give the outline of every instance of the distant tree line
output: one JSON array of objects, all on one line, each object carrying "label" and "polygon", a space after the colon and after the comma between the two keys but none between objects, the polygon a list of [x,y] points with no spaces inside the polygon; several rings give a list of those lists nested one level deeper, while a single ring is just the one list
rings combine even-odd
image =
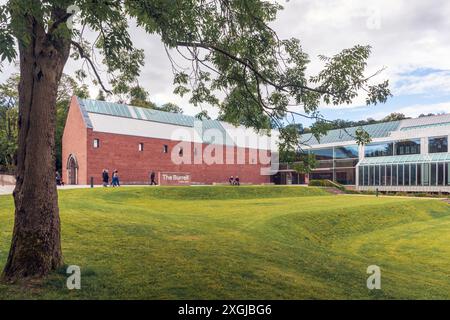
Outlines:
[{"label": "distant tree line", "polygon": [[[12,74],[5,82],[0,84],[0,172],[13,174],[15,171],[15,156],[17,148],[18,128],[18,87],[20,79],[18,74]],[[61,170],[62,166],[62,138],[69,107],[71,97],[75,95],[81,98],[89,98],[89,94],[88,87],[84,84],[81,85],[77,80],[63,73],[58,87],[56,108],[57,108],[56,120],[55,153],[55,166],[57,170]],[[182,109],[174,103],[169,103],[159,106],[148,99],[149,95],[142,87],[136,86],[130,93],[128,97],[116,99],[119,103],[126,103],[131,105],[174,113],[183,113]],[[96,99],[105,101],[108,97],[100,90]]]}]

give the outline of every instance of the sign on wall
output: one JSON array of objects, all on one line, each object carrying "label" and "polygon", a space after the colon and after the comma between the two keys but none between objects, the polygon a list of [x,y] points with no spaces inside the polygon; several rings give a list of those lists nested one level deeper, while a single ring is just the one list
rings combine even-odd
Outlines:
[{"label": "sign on wall", "polygon": [[161,185],[190,185],[191,183],[191,174],[189,173],[175,172],[160,172],[159,175],[159,180]]}]

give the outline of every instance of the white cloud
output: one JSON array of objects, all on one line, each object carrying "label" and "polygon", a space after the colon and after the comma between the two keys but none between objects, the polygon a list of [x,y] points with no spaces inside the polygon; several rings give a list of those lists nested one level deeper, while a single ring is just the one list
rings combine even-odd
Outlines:
[{"label": "white cloud", "polygon": [[409,117],[417,117],[422,114],[435,113],[450,113],[450,102],[445,102],[447,103],[439,103],[435,104],[421,105],[419,104],[401,108],[396,111],[404,114]]},{"label": "white cloud", "polygon": [[[404,73],[420,68],[431,68],[450,71],[450,60],[448,56],[450,49],[450,18],[450,1],[444,0],[392,0],[324,0],[318,1],[308,0],[279,0],[285,8],[272,25],[282,38],[296,37],[301,40],[305,52],[309,53],[312,61],[309,71],[313,73],[317,72],[321,65],[316,58],[318,54],[333,55],[345,48],[351,47],[356,44],[370,44],[374,49],[369,61],[368,74],[384,66],[388,68],[377,79],[389,79],[395,94],[422,93],[432,91],[450,89],[449,75],[435,74],[418,79],[410,78],[408,85],[404,85],[405,81]],[[148,35],[136,28],[132,22],[131,34],[137,46],[145,49],[146,64],[142,71],[140,82],[149,92],[152,99],[158,102],[175,102],[184,108],[187,114],[195,114],[201,110],[189,104],[188,97],[179,97],[173,94],[172,75],[171,67],[158,35]],[[342,108],[354,108],[365,105],[364,98],[359,98],[350,106],[342,106]],[[69,62],[65,70],[69,74],[77,69],[77,63]],[[0,75],[0,82],[7,76],[6,72]],[[93,87],[93,97],[99,89]]]}]

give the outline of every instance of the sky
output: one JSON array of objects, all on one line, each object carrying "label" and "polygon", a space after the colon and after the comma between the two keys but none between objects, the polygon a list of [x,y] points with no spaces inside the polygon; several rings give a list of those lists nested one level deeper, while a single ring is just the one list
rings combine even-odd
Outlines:
[{"label": "sky", "polygon": [[[372,46],[372,54],[368,62],[367,76],[382,68],[386,68],[381,74],[374,78],[374,82],[380,82],[386,79],[390,80],[390,88],[394,96],[382,105],[366,106],[363,97],[356,99],[353,104],[341,106],[321,106],[320,110],[327,119],[361,120],[369,118],[380,119],[392,112],[400,112],[410,117],[416,117],[423,113],[450,113],[450,7],[450,1],[444,0],[366,0],[278,0],[284,7],[272,25],[282,39],[294,37],[300,39],[304,51],[309,54],[311,61],[308,71],[312,76],[320,70],[319,54],[330,56],[357,44]],[[201,110],[189,104],[188,97],[181,98],[173,93],[173,76],[168,58],[158,36],[150,35],[139,29],[131,21],[130,32],[137,46],[145,50],[146,63],[142,70],[139,82],[150,94],[150,99],[159,104],[174,102],[184,109],[184,113],[194,115]],[[4,80],[13,72],[18,71],[16,66],[7,66],[0,75],[0,81]],[[79,68],[79,62],[69,61],[64,72],[70,75]],[[217,110],[203,105],[212,117],[217,116]],[[99,89],[89,83],[92,97],[97,95]],[[310,123],[303,121],[306,126]]]}]

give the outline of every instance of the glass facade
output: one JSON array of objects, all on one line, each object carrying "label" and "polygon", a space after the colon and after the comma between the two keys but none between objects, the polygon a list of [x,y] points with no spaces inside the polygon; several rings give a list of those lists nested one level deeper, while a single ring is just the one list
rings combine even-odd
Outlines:
[{"label": "glass facade", "polygon": [[317,166],[313,173],[310,174],[310,178],[313,179],[324,180],[322,179],[332,180],[345,185],[356,185],[356,166],[359,160],[359,145],[349,145],[347,146],[342,146],[329,148],[315,149],[308,150],[310,154],[314,154],[317,161]]},{"label": "glass facade", "polygon": [[413,139],[409,140],[399,141],[395,143],[395,155],[401,155],[416,154],[420,154],[420,139]]},{"label": "glass facade", "polygon": [[388,156],[392,156],[393,154],[393,149],[394,145],[391,141],[387,143],[377,143],[367,144],[365,147],[365,157],[373,157]]},{"label": "glass facade", "polygon": [[429,138],[429,142],[428,140],[429,146],[429,153],[437,153],[448,152],[448,137],[435,137],[433,138]]},{"label": "glass facade", "polygon": [[358,174],[359,178],[359,185],[364,186],[450,186],[450,162],[447,163],[429,163],[409,164],[387,165],[368,165],[360,166]]}]

